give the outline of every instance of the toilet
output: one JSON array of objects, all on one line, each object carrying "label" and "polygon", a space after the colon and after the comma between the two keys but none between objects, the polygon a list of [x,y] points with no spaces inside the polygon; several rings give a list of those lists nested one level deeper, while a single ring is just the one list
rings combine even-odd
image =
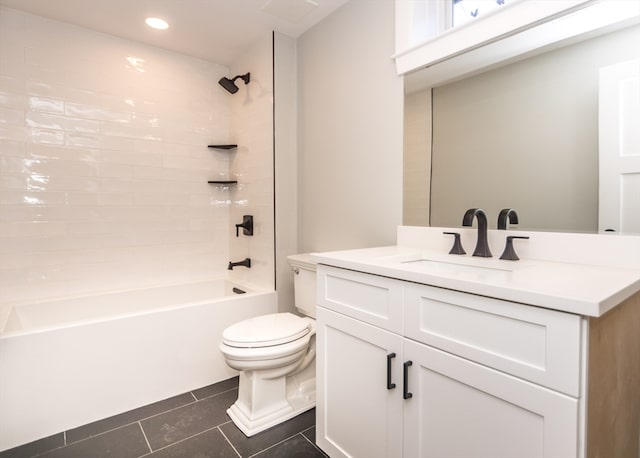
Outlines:
[{"label": "toilet", "polygon": [[314,407],[316,399],[315,374],[315,347],[316,267],[309,254],[288,256],[288,260],[294,273],[294,288],[295,306],[303,317],[290,313],[278,313],[255,317],[233,324],[224,330],[220,349],[228,366],[239,371],[239,386],[238,399],[226,412],[235,424],[246,436],[250,436],[287,420]]}]

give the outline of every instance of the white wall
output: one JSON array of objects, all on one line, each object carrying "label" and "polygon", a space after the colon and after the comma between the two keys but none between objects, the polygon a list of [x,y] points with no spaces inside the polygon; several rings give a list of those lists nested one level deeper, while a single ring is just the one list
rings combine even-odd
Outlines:
[{"label": "white wall", "polygon": [[402,132],[403,82],[396,74],[391,56],[394,52],[394,2],[386,0],[352,0],[299,38],[298,47],[299,117],[299,203],[299,251],[304,252],[395,244],[396,226],[402,223]]},{"label": "white wall", "polygon": [[297,88],[296,43],[294,39],[275,32],[274,37],[274,103],[275,117],[274,122],[275,168],[275,183],[276,273],[276,288],[278,292],[278,305],[281,312],[294,310],[293,287],[293,273],[285,256],[298,253],[298,242],[297,208],[298,202],[297,171],[297,113],[296,98]]},{"label": "white wall", "polygon": [[[0,303],[187,281],[226,275],[233,225],[245,211],[256,215],[258,236],[247,247],[231,244],[234,256],[244,257],[249,249],[255,262],[251,282],[273,287],[272,81],[270,35],[238,61],[237,71],[252,71],[253,82],[232,97],[216,83],[231,71],[223,66],[66,24],[2,8],[0,21]],[[206,180],[236,176],[242,185],[235,189],[209,185]],[[206,144],[235,142],[241,145],[237,153],[207,149]],[[235,128],[231,132],[231,101]]]}]

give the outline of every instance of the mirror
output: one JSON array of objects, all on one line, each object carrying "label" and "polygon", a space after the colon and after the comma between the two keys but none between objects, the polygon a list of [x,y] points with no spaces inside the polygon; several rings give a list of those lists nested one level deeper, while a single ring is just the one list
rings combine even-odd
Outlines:
[{"label": "mirror", "polygon": [[403,224],[459,227],[466,208],[477,207],[484,208],[490,219],[490,227],[495,227],[500,208],[515,208],[520,216],[519,228],[537,230],[596,232],[598,228],[598,141],[599,68],[640,57],[640,26],[634,25],[627,28],[518,60],[503,66],[431,89],[422,90],[405,95],[404,195]]}]

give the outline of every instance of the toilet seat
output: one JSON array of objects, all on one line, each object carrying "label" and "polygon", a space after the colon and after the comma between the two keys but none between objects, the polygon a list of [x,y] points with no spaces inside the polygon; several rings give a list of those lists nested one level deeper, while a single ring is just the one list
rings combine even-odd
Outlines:
[{"label": "toilet seat", "polygon": [[260,348],[277,346],[294,342],[312,333],[313,322],[307,318],[302,318],[290,313],[278,313],[255,317],[237,323],[225,329],[222,336],[222,343],[229,347],[242,348],[246,349],[253,348]]},{"label": "toilet seat", "polygon": [[231,326],[223,331],[223,338],[219,347],[224,355],[228,365],[237,370],[253,370],[282,367],[301,360],[308,351],[311,338],[315,335],[315,321],[309,318],[302,318],[290,313],[280,313],[260,316],[242,321]]}]

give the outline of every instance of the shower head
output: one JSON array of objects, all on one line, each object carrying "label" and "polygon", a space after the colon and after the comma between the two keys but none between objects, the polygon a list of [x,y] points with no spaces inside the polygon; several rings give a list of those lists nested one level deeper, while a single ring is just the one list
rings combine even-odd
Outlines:
[{"label": "shower head", "polygon": [[250,74],[249,72],[243,75],[238,75],[231,79],[225,77],[221,78],[218,82],[222,87],[230,93],[233,94],[237,92],[238,88],[235,82],[238,78],[242,79],[246,86],[250,81]]}]

